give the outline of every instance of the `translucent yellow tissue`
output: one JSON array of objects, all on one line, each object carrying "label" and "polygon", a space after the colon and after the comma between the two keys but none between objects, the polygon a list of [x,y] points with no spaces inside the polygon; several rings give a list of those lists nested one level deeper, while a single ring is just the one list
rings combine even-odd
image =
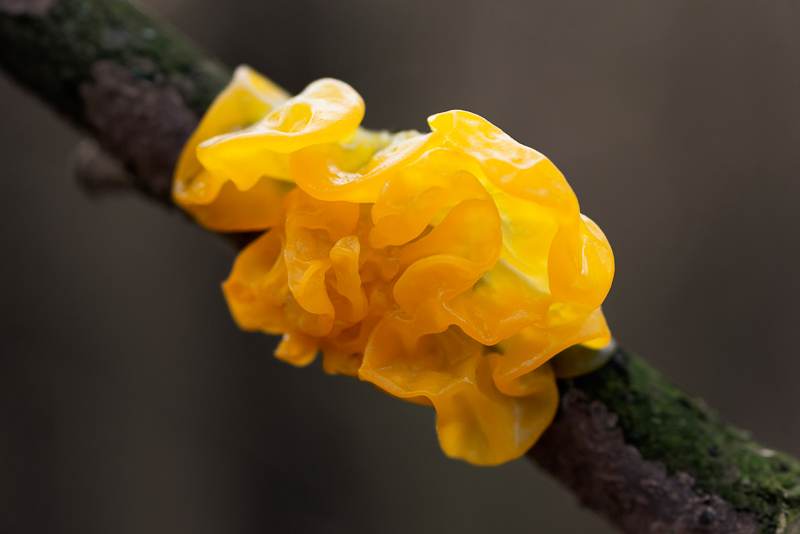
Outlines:
[{"label": "translucent yellow tissue", "polygon": [[[174,199],[203,225],[216,230],[268,230],[240,253],[223,288],[232,313],[241,328],[284,335],[275,356],[295,365],[308,365],[321,350],[325,371],[358,377],[397,397],[435,406],[440,444],[447,455],[481,465],[495,465],[524,455],[551,422],[559,402],[555,371],[548,360],[577,343],[601,348],[611,337],[600,308],[614,275],[614,258],[607,240],[597,225],[581,214],[575,195],[559,170],[541,153],[518,143],[482,117],[463,111],[450,111],[429,117],[430,133],[373,133],[358,127],[365,111],[362,99],[350,86],[331,78],[314,82],[294,99],[254,72],[240,66],[229,88],[218,97],[188,144],[175,174]],[[564,376],[587,370],[563,360],[555,369]]]}]

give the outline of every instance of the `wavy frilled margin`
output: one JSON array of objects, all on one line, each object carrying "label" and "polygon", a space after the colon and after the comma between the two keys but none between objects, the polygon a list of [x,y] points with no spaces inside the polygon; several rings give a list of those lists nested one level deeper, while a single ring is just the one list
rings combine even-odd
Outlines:
[{"label": "wavy frilled margin", "polygon": [[[558,383],[563,397],[557,418],[529,455],[574,491],[583,504],[597,511],[625,532],[767,533],[800,534],[800,464],[795,459],[757,444],[746,433],[723,423],[703,402],[684,394],[638,357],[618,348],[609,364],[592,374]],[[170,205],[170,183],[177,157],[205,109],[230,80],[231,72],[172,29],[121,0],[0,0],[0,62],[6,71],[98,142],[133,175],[133,185],[154,200]]]}]

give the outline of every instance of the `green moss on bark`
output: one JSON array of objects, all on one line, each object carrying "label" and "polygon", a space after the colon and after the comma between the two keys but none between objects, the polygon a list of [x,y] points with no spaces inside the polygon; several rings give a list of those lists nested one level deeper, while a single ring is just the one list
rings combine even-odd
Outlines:
[{"label": "green moss on bark", "polygon": [[778,532],[795,521],[800,510],[800,463],[788,455],[765,448],[752,440],[749,434],[725,423],[703,401],[691,397],[670,383],[656,370],[634,355],[619,350],[610,362],[597,372],[575,379],[572,384],[593,399],[601,402],[618,417],[618,425],[624,434],[626,442],[636,447],[645,459],[663,462],[670,473],[686,472],[694,478],[698,489],[712,495],[718,495],[742,511],[747,511],[756,515],[765,533]]},{"label": "green moss on bark", "polygon": [[78,125],[88,128],[79,88],[83,83],[92,81],[92,66],[99,61],[112,61],[126,68],[133,76],[175,89],[189,107],[199,118],[216,95],[226,86],[231,74],[227,68],[204,53],[166,24],[138,10],[129,3],[121,0],[59,0],[42,14],[25,13],[0,9],[0,64],[29,89],[33,90],[59,111],[66,114]]},{"label": "green moss on bark", "polygon": [[[0,1],[0,64],[28,89],[38,93],[47,103],[104,142],[114,155],[136,170],[158,174],[141,188],[155,198],[169,202],[168,187],[171,170],[194,115],[197,120],[230,79],[230,70],[211,58],[165,24],[141,12],[123,0],[29,0],[32,8],[25,10],[25,0]],[[756,515],[764,533],[800,534],[792,527],[800,518],[800,463],[786,455],[766,449],[751,440],[749,435],[728,425],[701,402],[680,391],[639,358],[618,349],[613,359],[597,372],[569,381],[570,387],[579,389],[590,401],[600,401],[615,418],[625,440],[620,445],[633,444],[645,459],[662,462],[670,473],[687,473],[694,478],[696,490],[720,497],[738,509]],[[124,94],[95,104],[95,110],[110,121],[102,131],[88,116],[85,88],[94,86],[100,101],[109,87]],[[148,128],[160,125],[158,111],[180,109],[189,109],[173,128]],[[138,95],[155,92],[166,96],[149,107],[132,105]],[[97,71],[105,72],[111,79],[94,80]],[[169,98],[174,90],[183,102],[176,104]],[[137,141],[154,134],[150,146]],[[150,124],[140,125],[141,115],[149,115]],[[125,129],[119,139],[102,139]],[[581,470],[581,476],[592,477],[592,469]],[[564,461],[576,463],[581,459],[571,456]],[[134,123],[120,129],[123,120]]]}]

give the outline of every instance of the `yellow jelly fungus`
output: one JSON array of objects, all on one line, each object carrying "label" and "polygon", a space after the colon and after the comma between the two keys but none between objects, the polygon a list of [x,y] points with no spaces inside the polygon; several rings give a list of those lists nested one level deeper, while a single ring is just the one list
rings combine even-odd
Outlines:
[{"label": "yellow jelly fungus", "polygon": [[[525,454],[551,422],[558,404],[557,376],[574,376],[602,364],[595,351],[609,342],[611,336],[600,308],[614,277],[614,257],[601,229],[580,213],[577,199],[561,173],[545,156],[517,142],[481,117],[464,111],[449,111],[428,118],[431,132],[373,133],[359,127],[365,104],[349,85],[328,78],[314,82],[294,99],[247,67],[238,68],[232,82],[211,107],[181,156],[174,182],[174,200],[207,228],[222,231],[269,230],[241,251],[223,288],[233,316],[241,328],[283,335],[275,356],[296,366],[308,365],[322,351],[324,371],[360,377],[394,396],[435,407],[440,445],[447,455],[481,465],[497,465]],[[578,352],[551,365],[554,355],[580,343],[591,356]]]}]

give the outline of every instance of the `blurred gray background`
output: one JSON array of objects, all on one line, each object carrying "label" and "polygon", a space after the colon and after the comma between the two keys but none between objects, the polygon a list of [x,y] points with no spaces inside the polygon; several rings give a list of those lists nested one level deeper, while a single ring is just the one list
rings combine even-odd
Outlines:
[{"label": "blurred gray background", "polygon": [[[0,240],[0,533],[234,533],[259,532],[380,533],[605,533],[611,530],[525,459],[497,468],[478,468],[447,459],[439,452],[431,409],[396,401],[351,378],[325,376],[317,366],[298,370],[272,359],[273,339],[236,330],[218,287],[231,266],[234,251],[181,216],[131,194],[93,200],[76,186],[67,163],[80,136],[6,78],[0,77]],[[800,191],[800,3],[793,1],[517,1],[345,0],[336,1],[150,0],[145,3],[229,65],[248,63],[294,93],[319,76],[340,77],[360,91],[367,103],[366,125],[377,128],[424,128],[427,115],[458,107],[483,115],[522,142],[547,154],[564,171],[587,213],[605,230],[615,252],[618,274],[604,309],[616,338],[768,445],[800,455],[800,363],[796,341],[800,311],[798,195]]]}]

